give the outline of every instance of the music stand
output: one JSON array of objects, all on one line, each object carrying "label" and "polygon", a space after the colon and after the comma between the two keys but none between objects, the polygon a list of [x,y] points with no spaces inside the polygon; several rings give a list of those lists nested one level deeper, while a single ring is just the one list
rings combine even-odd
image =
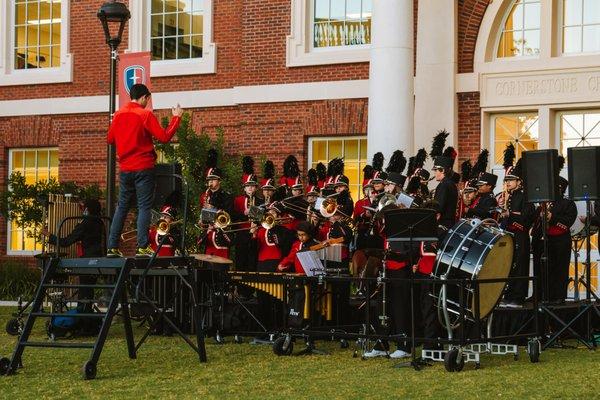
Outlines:
[{"label": "music stand", "polygon": [[[432,209],[393,209],[384,212],[385,226],[384,231],[391,250],[400,249],[404,250],[407,242],[409,246],[409,253],[410,269],[414,264],[412,250],[414,246],[413,242],[430,241],[438,241],[438,236],[437,232],[438,226],[436,215],[436,211]],[[408,363],[402,363],[395,366],[396,367],[412,366],[416,371],[421,370],[421,366],[430,364],[423,361],[421,357],[416,358],[414,304],[414,274],[411,273],[410,277],[411,315],[411,352],[412,360]]]}]

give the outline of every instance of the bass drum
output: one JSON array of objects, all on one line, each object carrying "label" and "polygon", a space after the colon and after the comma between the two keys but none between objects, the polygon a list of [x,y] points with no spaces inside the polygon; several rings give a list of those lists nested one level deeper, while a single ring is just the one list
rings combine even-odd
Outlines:
[{"label": "bass drum", "polygon": [[[453,314],[455,318],[460,314],[461,307],[465,309],[465,317],[473,320],[476,316],[475,284],[471,281],[490,279],[506,279],[509,275],[511,269],[513,254],[513,239],[510,234],[494,226],[490,226],[477,219],[469,220],[462,219],[448,232],[438,252],[433,273],[437,279],[467,279],[461,306],[459,285],[450,283],[445,285],[436,284],[432,295],[438,299],[437,303],[441,312],[446,312]],[[501,298],[506,282],[496,282],[492,283],[480,283],[478,288],[479,318],[483,319],[490,314]],[[450,321],[440,321],[447,326]],[[442,294],[446,285],[446,295]]]}]

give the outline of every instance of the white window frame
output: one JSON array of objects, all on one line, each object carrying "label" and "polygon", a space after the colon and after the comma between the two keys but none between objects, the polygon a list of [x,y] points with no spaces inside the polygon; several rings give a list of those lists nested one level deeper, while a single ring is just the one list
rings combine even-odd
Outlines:
[{"label": "white window frame", "polygon": [[73,78],[73,59],[70,49],[70,1],[65,0],[61,1],[61,42],[60,67],[53,67],[29,69],[14,69],[14,53],[13,46],[15,39],[14,16],[15,3],[14,0],[4,0],[0,2],[0,86],[24,85],[39,84],[46,84],[72,82]]},{"label": "white window frame", "polygon": [[313,48],[313,0],[291,0],[291,19],[290,34],[286,39],[286,67],[295,67],[363,62],[369,62],[371,45],[362,45],[336,46],[317,48]]},{"label": "white window frame", "polygon": [[[151,61],[150,75],[153,77],[158,77],[192,75],[203,74],[212,74],[216,73],[216,45],[213,41],[213,0],[204,0],[203,11],[203,40],[202,57],[177,60],[157,60]],[[151,2],[146,0],[130,0],[129,5],[131,16],[129,23],[129,49],[125,52],[133,52],[150,51],[150,12]]]},{"label": "white window frame", "polygon": [[[7,236],[7,248],[6,255],[29,256],[39,254],[43,251],[41,250],[11,250],[11,244],[12,237],[11,232],[11,220],[7,218],[6,221],[7,230],[6,228]],[[13,170],[13,152],[20,151],[29,151],[33,150],[38,151],[50,151],[52,150],[59,151],[59,147],[35,147],[33,148],[13,148],[9,149],[8,158],[8,174],[7,179],[12,174]],[[37,157],[36,159],[36,170],[37,168]],[[50,157],[47,161],[50,162]]]}]

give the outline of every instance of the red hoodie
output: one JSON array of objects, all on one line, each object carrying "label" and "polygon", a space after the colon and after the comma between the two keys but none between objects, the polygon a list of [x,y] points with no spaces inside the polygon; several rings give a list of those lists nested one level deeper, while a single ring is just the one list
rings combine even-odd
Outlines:
[{"label": "red hoodie", "polygon": [[130,102],[114,114],[113,120],[108,133],[107,142],[115,145],[119,163],[120,170],[124,172],[132,172],[154,168],[156,156],[152,139],[154,138],[163,143],[168,143],[174,135],[180,124],[181,117],[173,117],[165,130],[161,127],[156,117],[151,110],[144,109],[140,104]]}]

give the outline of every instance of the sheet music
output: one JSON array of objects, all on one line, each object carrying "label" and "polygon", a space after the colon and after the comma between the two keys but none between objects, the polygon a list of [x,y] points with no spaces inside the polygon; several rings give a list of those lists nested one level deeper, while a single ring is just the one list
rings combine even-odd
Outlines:
[{"label": "sheet music", "polygon": [[402,205],[406,208],[411,208],[413,201],[414,203],[414,198],[404,193],[400,193],[397,198],[396,204],[398,205]]},{"label": "sheet music", "polygon": [[315,251],[303,251],[295,253],[302,266],[306,275],[309,276],[313,276],[324,275],[326,272],[317,252]]}]

